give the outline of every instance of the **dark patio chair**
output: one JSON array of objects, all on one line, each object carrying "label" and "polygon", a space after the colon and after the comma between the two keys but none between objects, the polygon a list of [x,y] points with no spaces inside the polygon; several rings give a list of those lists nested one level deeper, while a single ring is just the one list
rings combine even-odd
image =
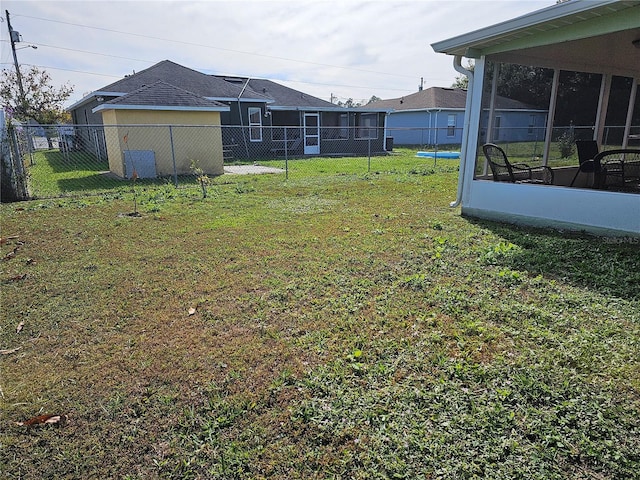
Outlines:
[{"label": "dark patio chair", "polygon": [[[510,163],[504,150],[495,144],[488,143],[482,146],[483,151],[491,170],[494,181],[499,181],[515,183],[528,183],[549,184],[553,184],[553,171],[550,167],[544,166],[532,167],[523,163]],[[534,173],[537,174],[534,178]]]},{"label": "dark patio chair", "polygon": [[593,186],[595,187],[602,183],[602,169],[600,163],[594,160],[594,159],[599,153],[598,143],[594,140],[580,140],[575,142],[577,150],[579,163],[578,168],[570,184],[571,188],[574,185],[575,181],[580,173],[593,173],[594,177],[594,181]]},{"label": "dark patio chair", "polygon": [[622,177],[622,167],[620,163],[613,161],[604,166],[601,160],[602,156],[599,151],[598,145],[595,140],[584,140],[582,141],[576,141],[576,145],[578,156],[579,165],[570,185],[572,187],[580,173],[589,173],[593,174],[593,181],[592,188],[600,189],[606,187],[607,181],[607,176],[613,176]]},{"label": "dark patio chair", "polygon": [[599,148],[597,142],[594,140],[576,140],[576,145],[579,161],[580,164],[586,161],[591,160],[599,153]]},{"label": "dark patio chair", "polygon": [[618,188],[636,190],[640,187],[640,149],[613,149],[600,152],[593,160],[601,164],[604,175],[605,184],[602,187],[618,189]]}]

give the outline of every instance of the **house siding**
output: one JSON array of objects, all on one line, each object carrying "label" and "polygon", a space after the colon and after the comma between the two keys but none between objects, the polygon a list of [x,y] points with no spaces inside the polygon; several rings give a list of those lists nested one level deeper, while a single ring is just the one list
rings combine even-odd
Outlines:
[{"label": "house siding", "polygon": [[[436,109],[407,112],[392,112],[388,118],[388,135],[394,138],[394,145],[460,145],[462,141],[462,134],[465,112],[454,109]],[[530,110],[517,111],[509,110],[496,110],[495,115],[501,117],[501,124],[499,129],[494,129],[498,134],[498,138],[493,137],[493,141],[522,142],[540,140],[544,137],[544,132],[546,121],[546,112]],[[481,131],[481,137],[484,142],[486,138],[486,127],[488,119],[488,111],[484,110],[482,117],[482,123],[484,127]],[[450,115],[455,115],[455,123],[454,134],[450,136],[448,121]],[[535,119],[533,130],[530,130],[530,118],[533,114]]]},{"label": "house siding", "polygon": [[[464,112],[459,110],[435,109],[437,110],[427,110],[407,112],[393,112],[389,114],[387,123],[389,136],[394,137],[394,145],[451,145],[460,144],[462,140],[462,127],[464,120]],[[448,115],[455,115],[455,128],[454,135],[448,135]]]},{"label": "house siding", "polygon": [[100,102],[94,99],[71,112],[73,123],[80,128],[76,128],[74,132],[77,143],[82,150],[93,153],[99,159],[107,158],[107,151],[104,134],[102,126],[103,122],[103,117],[99,112],[93,113],[92,109],[109,100],[116,97],[110,97]]}]

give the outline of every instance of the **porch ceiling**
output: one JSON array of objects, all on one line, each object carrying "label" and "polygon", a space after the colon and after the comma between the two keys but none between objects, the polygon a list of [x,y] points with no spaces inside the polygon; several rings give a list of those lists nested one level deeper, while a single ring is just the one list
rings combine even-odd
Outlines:
[{"label": "porch ceiling", "polygon": [[595,73],[610,73],[616,75],[640,78],[640,46],[636,47],[632,42],[640,39],[640,26],[638,28],[611,33],[594,37],[586,38],[549,45],[526,48],[516,51],[503,52],[487,56],[493,60],[508,63],[516,63],[551,68],[561,68],[565,70],[590,72]]}]

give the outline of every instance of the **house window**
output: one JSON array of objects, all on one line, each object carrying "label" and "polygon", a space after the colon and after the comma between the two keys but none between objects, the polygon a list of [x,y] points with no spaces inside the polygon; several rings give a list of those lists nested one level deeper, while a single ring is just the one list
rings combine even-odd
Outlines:
[{"label": "house window", "polygon": [[529,135],[534,135],[535,131],[536,116],[532,114],[533,115],[529,115],[528,134]]},{"label": "house window", "polygon": [[349,138],[348,125],[348,113],[330,112],[324,112],[322,119],[322,138],[329,140],[344,140]]},{"label": "house window", "polygon": [[356,115],[356,126],[358,127],[356,130],[356,138],[361,139],[378,139],[377,123],[378,117],[376,113],[362,113]]},{"label": "house window", "polygon": [[260,108],[256,107],[248,107],[249,125],[249,131],[250,141],[254,142],[258,142],[262,141],[262,113]]},{"label": "house window", "polygon": [[447,120],[447,137],[453,137],[455,136],[456,126],[456,115],[454,114],[449,114]]}]

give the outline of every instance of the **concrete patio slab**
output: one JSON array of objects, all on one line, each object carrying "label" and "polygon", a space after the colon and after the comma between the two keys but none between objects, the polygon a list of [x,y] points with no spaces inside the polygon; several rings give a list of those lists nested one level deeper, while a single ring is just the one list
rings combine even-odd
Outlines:
[{"label": "concrete patio slab", "polygon": [[230,165],[228,166],[224,166],[224,173],[227,174],[241,175],[256,174],[281,173],[285,173],[285,170],[277,168],[272,167],[268,167],[257,165]]}]

